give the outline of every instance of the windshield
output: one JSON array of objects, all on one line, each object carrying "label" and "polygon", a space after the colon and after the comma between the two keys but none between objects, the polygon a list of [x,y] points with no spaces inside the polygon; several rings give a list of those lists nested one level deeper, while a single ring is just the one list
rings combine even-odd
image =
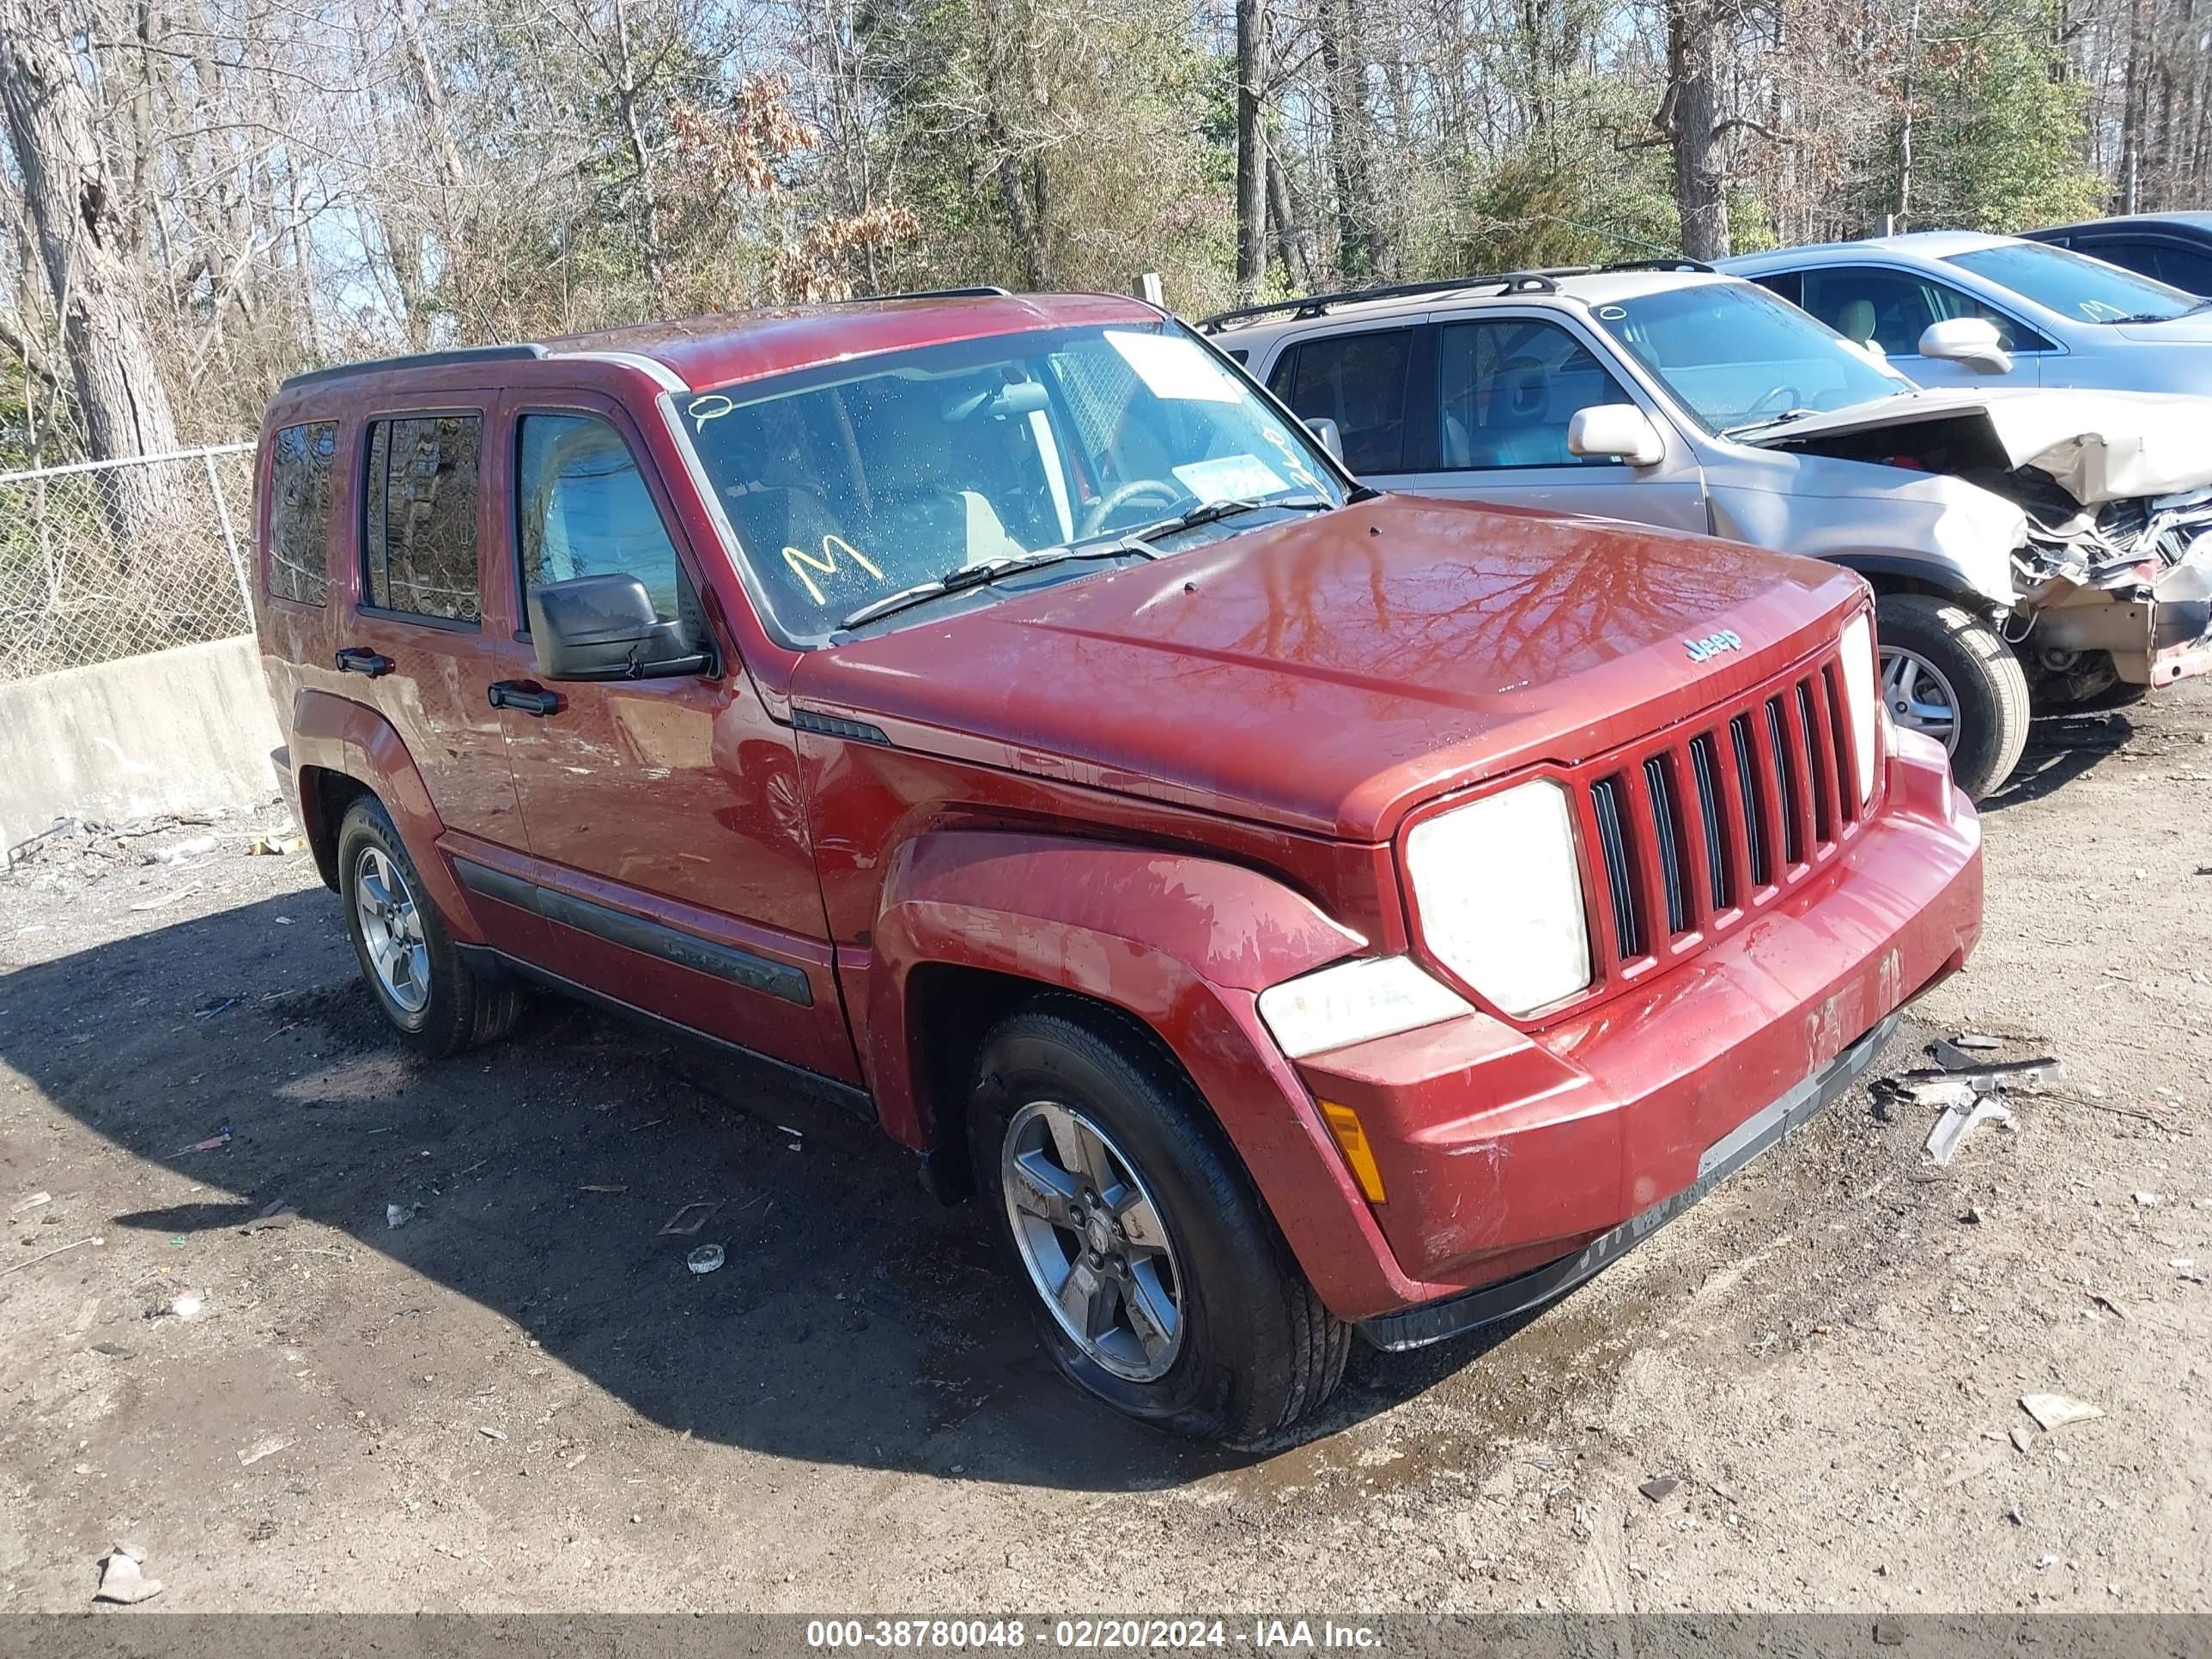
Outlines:
[{"label": "windshield", "polygon": [[1804,411],[1832,410],[1909,392],[1913,384],[1877,363],[1808,314],[1749,282],[1703,282],[1593,307],[1592,314],[1710,433],[1724,434],[1749,429]]},{"label": "windshield", "polygon": [[2099,323],[2166,320],[2203,308],[2206,302],[2180,289],[2059,246],[2023,241],[2002,243],[1948,257],[1947,262],[1981,276],[2064,317]]},{"label": "windshield", "polygon": [[[1133,532],[1208,504],[1284,502],[1283,509],[1193,515],[1209,522],[1163,549],[1128,542],[1130,560],[1279,520],[1293,506],[1340,506],[1346,490],[1305,432],[1279,417],[1247,383],[1176,325],[1162,324],[1026,332],[890,354],[678,398],[683,426],[733,528],[758,595],[781,634],[796,644],[818,643],[875,603],[951,576],[963,604],[977,604],[1111,568],[1111,558],[1049,562],[997,585],[959,583],[956,574],[1055,550],[1088,548],[1104,554]],[[898,627],[934,613],[901,606],[881,625]]]}]

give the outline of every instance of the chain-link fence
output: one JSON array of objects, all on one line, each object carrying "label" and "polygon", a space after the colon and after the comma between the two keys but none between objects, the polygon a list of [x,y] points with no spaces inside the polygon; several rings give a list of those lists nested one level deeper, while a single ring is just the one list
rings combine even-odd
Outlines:
[{"label": "chain-link fence", "polygon": [[0,473],[0,682],[245,633],[252,627],[246,576],[252,557],[251,524],[252,445],[239,443],[152,458]]}]

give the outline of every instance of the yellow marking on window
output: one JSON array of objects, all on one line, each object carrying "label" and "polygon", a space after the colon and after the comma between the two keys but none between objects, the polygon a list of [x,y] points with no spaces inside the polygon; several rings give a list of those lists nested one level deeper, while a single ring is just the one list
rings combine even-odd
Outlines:
[{"label": "yellow marking on window", "polygon": [[787,565],[805,586],[817,605],[826,604],[825,596],[807,572],[811,569],[831,576],[838,572],[837,555],[840,551],[879,581],[885,580],[883,571],[850,544],[833,534],[825,534],[823,539],[823,557],[817,560],[794,546],[787,545],[781,551]]}]

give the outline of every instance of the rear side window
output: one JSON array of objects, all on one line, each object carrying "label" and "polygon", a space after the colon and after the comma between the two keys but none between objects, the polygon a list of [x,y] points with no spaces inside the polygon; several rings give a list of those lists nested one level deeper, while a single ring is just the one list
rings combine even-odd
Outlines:
[{"label": "rear side window", "polygon": [[611,424],[595,416],[528,414],[520,422],[518,504],[520,570],[526,603],[529,593],[548,584],[592,575],[630,574],[642,581],[663,622],[678,618],[682,583],[677,553],[625,440]]},{"label": "rear side window", "polygon": [[474,413],[414,416],[373,422],[369,429],[363,534],[363,598],[371,607],[428,618],[474,624],[481,621],[477,540],[478,473],[483,417]]},{"label": "rear side window", "polygon": [[1405,462],[1406,387],[1412,352],[1412,330],[1402,329],[1306,341],[1298,347],[1286,386],[1274,386],[1302,419],[1327,418],[1336,422],[1342,438],[1346,465],[1355,474],[1386,474],[1403,470]]},{"label": "rear side window", "polygon": [[325,603],[327,581],[331,472],[336,445],[336,422],[319,422],[279,428],[272,436],[270,464],[266,586],[270,597],[319,606]]}]

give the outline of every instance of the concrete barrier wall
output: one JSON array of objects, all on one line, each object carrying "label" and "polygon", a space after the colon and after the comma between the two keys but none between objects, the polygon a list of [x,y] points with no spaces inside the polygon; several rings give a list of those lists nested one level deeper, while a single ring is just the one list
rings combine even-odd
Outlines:
[{"label": "concrete barrier wall", "polygon": [[61,817],[119,821],[165,813],[243,807],[276,793],[280,786],[270,757],[280,741],[253,638],[243,635],[0,684],[0,853],[42,833]]}]

